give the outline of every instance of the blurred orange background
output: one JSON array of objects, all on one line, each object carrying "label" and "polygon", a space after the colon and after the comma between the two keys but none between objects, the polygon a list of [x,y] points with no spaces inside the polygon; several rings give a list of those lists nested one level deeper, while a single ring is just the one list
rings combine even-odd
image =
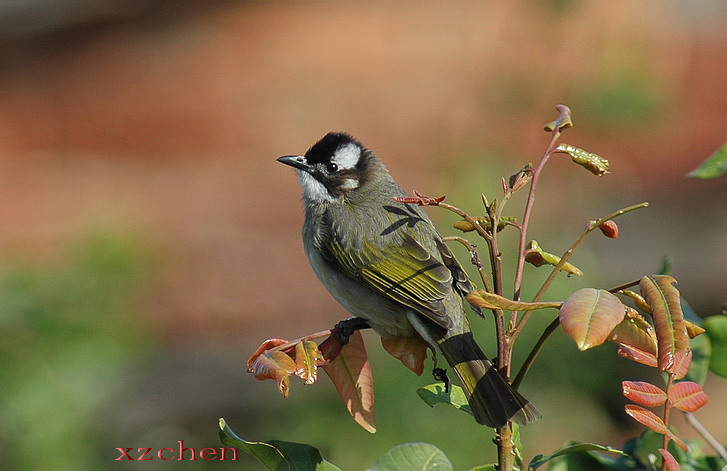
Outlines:
[{"label": "blurred orange background", "polygon": [[[700,315],[717,314],[727,299],[727,180],[697,181],[684,176],[727,140],[727,9],[722,2],[525,0],[510,2],[113,2],[86,0],[53,4],[0,2],[0,253],[10,267],[20,265],[63,272],[70,248],[94,234],[123,242],[120,250],[140,255],[143,289],[131,289],[117,335],[133,337],[117,356],[126,386],[104,395],[94,415],[115,431],[90,445],[88,468],[113,462],[115,447],[198,440],[198,447],[216,446],[216,418],[223,415],[244,438],[306,441],[323,449],[326,457],[347,469],[361,469],[398,441],[420,440],[415,427],[435,418],[412,392],[430,379],[412,377],[388,406],[380,399],[380,432],[389,424],[386,409],[403,411],[390,422],[414,420],[415,428],[376,438],[359,431],[333,397],[329,421],[317,428],[288,423],[314,419],[301,412],[316,401],[316,392],[295,383],[291,398],[273,397],[275,385],[257,382],[243,371],[246,357],[264,337],[292,338],[328,327],[345,315],[314,278],[302,251],[300,191],[293,173],[274,161],[281,154],[302,153],[329,130],[350,131],[381,157],[404,189],[446,195],[452,203],[477,214],[480,193],[498,197],[499,179],[540,158],[548,139],[541,126],[555,117],[555,103],[570,105],[576,126],[561,139],[611,160],[611,175],[598,179],[556,155],[543,175],[530,234],[551,252],[562,253],[588,221],[635,202],[650,201],[650,208],[620,218],[621,238],[616,241],[593,237],[573,260],[589,277],[561,282],[560,296],[581,286],[610,287],[658,271],[663,256],[671,255],[680,291]],[[569,419],[562,397],[583,398],[576,390],[545,400],[543,427],[533,432],[528,453],[546,453],[569,439],[622,442],[640,429],[606,416],[596,400],[590,400]],[[14,418],[0,433],[0,456],[24,469],[17,432],[34,414],[9,401],[1,409]],[[720,440],[725,443],[724,380],[710,376],[713,401],[702,413]],[[484,451],[448,451],[458,469],[484,462]],[[389,358],[374,361],[374,375],[394,376],[405,370]],[[559,384],[525,385],[530,397],[553,395]],[[329,435],[351,436],[362,449],[344,451]],[[451,233],[452,215],[430,211],[444,233]],[[4,327],[7,335],[26,332],[22,315]],[[434,437],[452,411],[437,411]],[[31,381],[32,373],[25,373],[8,381]],[[77,344],[72,332],[61,350]],[[619,380],[608,394],[619,400]],[[380,351],[374,337],[368,337],[370,350]],[[311,388],[332,393],[329,384]]]}]

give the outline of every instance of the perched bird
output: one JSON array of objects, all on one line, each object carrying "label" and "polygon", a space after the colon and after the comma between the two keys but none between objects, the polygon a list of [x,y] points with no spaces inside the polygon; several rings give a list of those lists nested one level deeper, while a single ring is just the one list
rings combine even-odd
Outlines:
[{"label": "perched bird", "polygon": [[495,428],[504,426],[509,419],[524,425],[540,418],[540,413],[504,379],[475,342],[464,310],[462,295],[474,289],[461,266],[455,259],[428,217],[417,205],[397,203],[393,198],[407,195],[395,182],[382,162],[358,141],[346,133],[329,133],[302,155],[281,156],[278,161],[295,168],[302,188],[305,213],[303,236],[305,252],[316,275],[336,300],[354,316],[352,325],[361,319],[384,338],[419,337],[428,343],[434,352],[441,352],[458,377],[478,423]]}]

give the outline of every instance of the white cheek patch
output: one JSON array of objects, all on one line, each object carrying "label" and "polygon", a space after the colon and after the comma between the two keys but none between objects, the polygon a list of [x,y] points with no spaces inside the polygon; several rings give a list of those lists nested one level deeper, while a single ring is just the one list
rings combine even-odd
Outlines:
[{"label": "white cheek patch", "polygon": [[298,172],[299,181],[303,189],[303,195],[305,199],[315,202],[335,202],[336,200],[328,191],[325,186],[308,173],[300,170]]},{"label": "white cheek patch", "polygon": [[355,168],[358,163],[361,156],[361,150],[359,146],[353,143],[349,143],[341,147],[336,151],[331,160],[341,169],[349,170]]},{"label": "white cheek patch", "polygon": [[353,190],[359,187],[359,183],[358,180],[354,179],[346,179],[341,183],[340,188],[344,190]]}]

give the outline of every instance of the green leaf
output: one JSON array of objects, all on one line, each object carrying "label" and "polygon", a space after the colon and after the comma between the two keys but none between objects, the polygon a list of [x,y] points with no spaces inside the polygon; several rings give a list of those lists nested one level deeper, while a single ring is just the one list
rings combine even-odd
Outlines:
[{"label": "green leaf", "polygon": [[714,179],[723,176],[727,173],[727,143],[726,143],[710,156],[698,167],[687,174],[688,177],[702,179]]},{"label": "green leaf", "polygon": [[268,442],[252,442],[240,439],[226,423],[224,419],[220,418],[219,423],[220,430],[219,434],[222,443],[236,448],[252,456],[272,471],[342,471],[338,467],[324,460],[321,456],[319,450],[309,445],[275,440]]},{"label": "green leaf", "polygon": [[489,465],[484,465],[475,467],[470,469],[469,471],[497,471],[497,464],[487,464]]},{"label": "green leaf", "polygon": [[727,316],[723,315],[714,315],[705,318],[702,325],[706,330],[711,343],[712,352],[709,364],[709,369],[715,374],[727,379]]},{"label": "green leaf", "polygon": [[613,453],[623,455],[627,454],[618,449],[607,446],[589,443],[576,443],[567,446],[549,455],[536,455],[530,462],[528,468],[530,470],[534,470],[551,460],[557,457],[573,453],[590,452],[594,451]]},{"label": "green leaf", "polygon": [[433,445],[425,443],[407,443],[392,448],[379,458],[374,465],[366,471],[453,471],[451,463],[443,452]]},{"label": "green leaf", "polygon": [[601,344],[607,340],[615,327],[625,318],[625,307],[616,296],[604,290],[599,290],[592,288],[583,288],[572,294],[563,304],[559,312],[560,322],[564,332],[575,341],[578,347],[582,351]]},{"label": "green leaf", "polygon": [[573,162],[585,168],[595,175],[602,176],[609,173],[609,161],[598,155],[568,144],[559,144],[555,151],[559,153],[565,153],[570,155]]},{"label": "green leaf", "polygon": [[442,403],[449,404],[457,409],[472,415],[473,413],[462,388],[456,385],[450,385],[449,392],[445,392],[444,383],[435,383],[421,388],[417,390],[417,394],[432,408],[436,404]]},{"label": "green leaf", "polygon": [[498,309],[514,311],[525,311],[552,308],[559,309],[563,303],[557,302],[530,302],[514,301],[499,295],[482,290],[477,290],[469,293],[466,296],[467,301],[473,306],[485,309]]}]

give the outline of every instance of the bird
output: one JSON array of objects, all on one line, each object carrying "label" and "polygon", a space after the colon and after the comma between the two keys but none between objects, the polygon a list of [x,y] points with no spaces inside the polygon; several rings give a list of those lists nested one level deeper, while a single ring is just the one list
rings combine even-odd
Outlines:
[{"label": "bird", "polygon": [[[302,231],[304,250],[314,272],[326,289],[354,317],[336,326],[370,327],[384,339],[417,337],[426,342],[435,354],[441,353],[458,378],[477,422],[491,428],[501,428],[511,420],[524,426],[540,418],[540,412],[506,381],[476,343],[471,330],[462,297],[475,288],[425,212],[417,205],[398,202],[393,198],[407,196],[377,156],[351,135],[341,132],[329,132],[302,155],[285,155],[276,160],[295,169],[301,186],[305,218]],[[435,368],[435,379],[445,372]]]}]

